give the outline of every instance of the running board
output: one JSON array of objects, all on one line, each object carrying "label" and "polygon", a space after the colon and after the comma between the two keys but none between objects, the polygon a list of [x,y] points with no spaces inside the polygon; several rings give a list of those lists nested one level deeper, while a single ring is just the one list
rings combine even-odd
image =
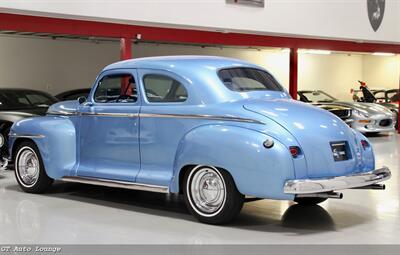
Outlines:
[{"label": "running board", "polygon": [[61,177],[61,181],[86,184],[118,188],[146,191],[152,192],[163,193],[169,193],[169,188],[165,186],[161,186],[153,185],[138,183],[122,181],[106,179],[102,179],[89,177],[66,176],[62,178]]}]

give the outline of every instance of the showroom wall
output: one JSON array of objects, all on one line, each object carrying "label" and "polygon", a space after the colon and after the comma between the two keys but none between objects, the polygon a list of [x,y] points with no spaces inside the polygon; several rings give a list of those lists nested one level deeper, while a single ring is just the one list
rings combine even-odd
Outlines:
[{"label": "showroom wall", "polygon": [[337,98],[351,100],[350,89],[358,87],[357,80],[362,80],[363,71],[363,56],[356,54],[348,54],[350,55],[342,54],[320,55],[314,54],[299,54],[299,65],[298,90],[312,90],[319,89],[323,90]]},{"label": "showroom wall", "polygon": [[103,42],[99,44],[91,42],[72,40],[57,40],[33,38],[28,38],[0,36],[0,87],[9,87],[32,88],[47,91],[53,94],[75,88],[90,87],[97,74],[105,65],[119,60],[119,47],[118,43],[109,43]]},{"label": "showroom wall", "polygon": [[254,63],[262,66],[266,68],[288,89],[289,85],[289,53],[278,49],[250,49],[222,47],[209,47],[189,46],[179,45],[157,44],[141,43],[133,46],[133,57],[138,57],[174,55],[185,55],[189,54],[196,55],[212,55],[236,58]]},{"label": "showroom wall", "polygon": [[[54,40],[29,37],[20,37],[0,36],[0,87],[28,87],[47,91],[53,94],[76,88],[89,87],[100,70],[106,65],[119,60],[119,42],[102,42],[97,43],[89,41],[60,39]],[[370,87],[379,87],[392,88],[398,86],[398,81],[400,74],[400,56],[394,57],[387,57],[356,54],[339,54],[323,55],[299,53],[299,89],[323,89],[337,98],[351,100],[350,89],[358,87],[357,80],[361,79],[366,81]],[[191,54],[224,56],[237,58],[261,65],[266,68],[288,89],[289,55],[287,51],[279,49],[255,49],[208,47],[141,43],[133,45],[133,57],[141,57],[161,55],[172,55]]]},{"label": "showroom wall", "polygon": [[363,57],[363,78],[371,88],[391,88],[398,87],[400,74],[400,55],[394,56],[373,56],[367,55]]},{"label": "showroom wall", "polygon": [[272,0],[266,0],[264,8],[227,4],[225,0],[153,0],[145,1],[141,0],[121,1],[90,1],[76,0],[72,1],[58,0],[47,1],[39,0],[22,1],[4,0],[0,2],[0,11],[19,13],[84,19],[133,24],[145,24],[161,26],[185,27],[218,31],[237,31],[276,34],[339,38],[345,39],[396,42],[400,42],[400,0],[386,0],[386,4],[382,23],[378,31],[374,32],[368,20],[367,0],[353,0],[349,1],[339,0],[298,0],[294,1]]}]

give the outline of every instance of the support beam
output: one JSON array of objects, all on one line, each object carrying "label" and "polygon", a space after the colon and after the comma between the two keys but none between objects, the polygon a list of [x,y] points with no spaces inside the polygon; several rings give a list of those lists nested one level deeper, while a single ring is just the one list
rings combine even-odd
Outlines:
[{"label": "support beam", "polygon": [[0,13],[0,30],[28,32],[76,35],[82,36],[116,38],[127,37],[134,38],[137,34],[141,35],[143,41],[152,41],[201,44],[241,46],[294,48],[315,49],[339,51],[372,52],[385,52],[400,53],[400,45],[398,44],[363,42],[311,38],[303,38],[272,36],[268,35],[233,32],[226,33],[179,28],[154,27],[133,25],[112,23],[73,19],[54,18],[4,13]]},{"label": "support beam", "polygon": [[289,92],[293,99],[297,100],[298,80],[298,48],[291,48],[290,50],[290,54],[289,73]]},{"label": "support beam", "polygon": [[132,57],[132,46],[131,48],[132,43],[131,38],[127,37],[125,37],[120,39],[120,59],[123,60],[131,59]]}]

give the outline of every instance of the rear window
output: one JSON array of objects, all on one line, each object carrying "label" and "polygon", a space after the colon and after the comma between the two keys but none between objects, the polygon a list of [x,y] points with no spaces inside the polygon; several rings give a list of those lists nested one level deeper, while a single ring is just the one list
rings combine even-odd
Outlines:
[{"label": "rear window", "polygon": [[221,70],[220,70],[218,74],[221,80],[228,89],[235,91],[260,91],[264,90],[273,91],[284,91],[283,87],[268,73],[262,70],[257,69],[253,68],[230,68]]}]

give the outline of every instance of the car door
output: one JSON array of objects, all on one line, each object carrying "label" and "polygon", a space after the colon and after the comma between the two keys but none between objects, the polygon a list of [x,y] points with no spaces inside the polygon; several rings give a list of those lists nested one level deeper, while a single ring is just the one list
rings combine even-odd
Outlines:
[{"label": "car door", "polygon": [[108,71],[100,75],[97,80],[97,84],[90,94],[87,102],[82,104],[79,110],[80,112],[79,152],[80,163],[77,172],[77,176],[82,176],[134,182],[137,175],[140,169],[139,136],[139,120],[138,116],[140,108],[140,99],[137,95],[138,90],[136,84],[137,79],[136,70],[130,69],[128,70],[118,70]]},{"label": "car door", "polygon": [[178,146],[182,138],[199,120],[181,117],[193,112],[188,94],[190,94],[189,85],[185,80],[172,73],[160,70],[138,69],[138,72],[142,98],[143,100],[140,115],[140,137],[141,159],[141,170],[137,177],[137,182],[155,185],[168,186],[172,178],[174,162]]}]

